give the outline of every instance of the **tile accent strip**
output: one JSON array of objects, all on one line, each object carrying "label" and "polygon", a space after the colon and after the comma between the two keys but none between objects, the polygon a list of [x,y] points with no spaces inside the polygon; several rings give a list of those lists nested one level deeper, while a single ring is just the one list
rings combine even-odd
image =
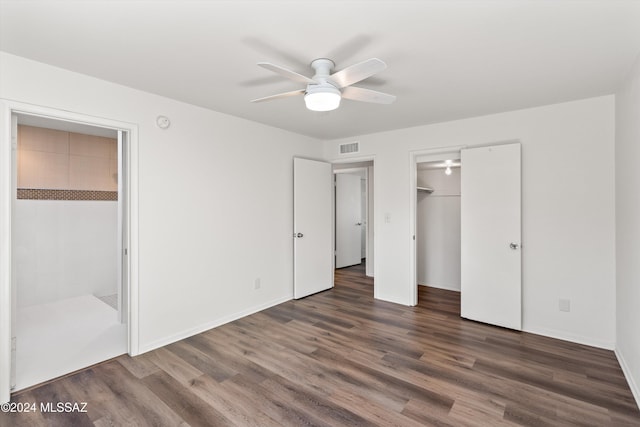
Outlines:
[{"label": "tile accent strip", "polygon": [[118,191],[105,191],[83,190],[67,190],[45,189],[19,189],[17,191],[17,199],[40,200],[84,200],[107,201],[118,201]]}]

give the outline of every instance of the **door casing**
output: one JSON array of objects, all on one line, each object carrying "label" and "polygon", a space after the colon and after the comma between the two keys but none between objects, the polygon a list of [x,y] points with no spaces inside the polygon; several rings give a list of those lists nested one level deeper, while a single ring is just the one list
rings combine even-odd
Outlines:
[{"label": "door casing", "polygon": [[[374,236],[379,233],[379,221],[375,220],[375,213],[378,209],[378,196],[377,198],[378,186],[376,180],[376,157],[373,155],[365,155],[367,156],[350,157],[342,159],[332,159],[332,165],[354,164],[372,162],[372,165],[366,166],[367,174],[367,215],[366,219],[367,227],[366,275],[374,278],[374,297],[378,299],[378,293],[375,280],[377,266],[377,258],[375,254],[379,253],[377,246],[377,240]],[[359,170],[365,168],[361,166],[337,169],[334,169],[334,173],[342,173],[351,170]],[[333,231],[335,237],[335,223]]]},{"label": "door casing", "polygon": [[128,159],[122,171],[126,181],[124,194],[128,197],[126,203],[127,208],[123,215],[128,232],[127,237],[122,246],[127,249],[128,265],[126,281],[128,286],[127,298],[129,303],[127,312],[128,320],[128,353],[133,356],[139,354],[138,320],[138,128],[136,124],[119,121],[51,108],[0,99],[0,181],[0,404],[10,400],[12,360],[11,355],[12,317],[15,315],[12,302],[15,294],[12,290],[13,267],[12,244],[12,223],[15,188],[16,167],[13,163],[15,143],[12,139],[12,116],[21,114],[44,117],[55,120],[80,123],[92,126],[108,128],[127,133],[127,143],[123,148],[124,157]]}]

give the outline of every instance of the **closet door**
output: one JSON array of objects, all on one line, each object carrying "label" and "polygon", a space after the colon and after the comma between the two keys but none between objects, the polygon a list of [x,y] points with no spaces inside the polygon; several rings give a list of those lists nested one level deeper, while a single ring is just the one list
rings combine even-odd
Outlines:
[{"label": "closet door", "polygon": [[520,249],[521,231],[521,164],[520,143],[461,150],[461,317],[513,329],[521,330],[521,253]]}]

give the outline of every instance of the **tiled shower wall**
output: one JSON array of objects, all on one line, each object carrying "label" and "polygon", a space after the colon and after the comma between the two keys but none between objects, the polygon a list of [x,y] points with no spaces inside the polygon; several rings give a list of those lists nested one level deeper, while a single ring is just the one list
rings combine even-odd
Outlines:
[{"label": "tiled shower wall", "polygon": [[117,141],[114,139],[28,126],[18,126],[18,186],[13,229],[14,235],[18,307],[31,306],[89,294],[99,296],[117,294],[118,250],[117,232],[118,228],[117,178]]},{"label": "tiled shower wall", "polygon": [[18,129],[18,199],[79,200],[117,200],[117,168],[118,164],[116,139],[21,125]]}]

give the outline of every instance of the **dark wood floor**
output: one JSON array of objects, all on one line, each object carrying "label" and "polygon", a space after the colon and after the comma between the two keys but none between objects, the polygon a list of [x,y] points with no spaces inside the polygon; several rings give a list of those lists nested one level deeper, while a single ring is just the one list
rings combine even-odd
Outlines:
[{"label": "dark wood floor", "polygon": [[640,425],[640,414],[613,352],[485,325],[459,319],[459,293],[420,287],[420,305],[411,308],[374,300],[371,280],[363,276],[361,266],[336,271],[336,288],[307,298],[283,304],[135,358],[124,356],[13,396],[13,402],[87,402],[87,413],[44,413],[0,414],[1,426],[168,425],[214,426],[219,425],[292,426],[309,425],[486,426],[519,425],[542,426],[576,425],[611,426]]}]

